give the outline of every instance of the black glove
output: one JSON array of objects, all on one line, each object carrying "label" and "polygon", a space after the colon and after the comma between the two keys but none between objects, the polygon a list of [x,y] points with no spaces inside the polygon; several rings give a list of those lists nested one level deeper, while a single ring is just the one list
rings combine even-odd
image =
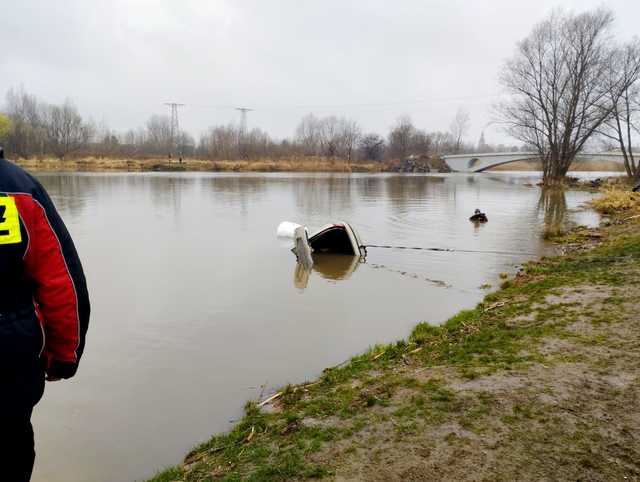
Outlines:
[{"label": "black glove", "polygon": [[69,362],[63,362],[56,360],[51,360],[50,364],[46,371],[48,379],[68,379],[74,376],[76,372],[78,367],[77,363]]}]

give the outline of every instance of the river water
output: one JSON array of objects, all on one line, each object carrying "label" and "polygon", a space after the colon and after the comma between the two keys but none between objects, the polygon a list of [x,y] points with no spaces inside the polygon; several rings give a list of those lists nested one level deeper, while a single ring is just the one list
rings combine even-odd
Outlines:
[{"label": "river water", "polygon": [[[165,466],[179,462],[186,451],[215,432],[230,429],[230,422],[240,416],[244,400],[257,398],[284,384],[301,382],[373,345],[406,337],[418,321],[439,324],[461,309],[474,306],[484,295],[482,283],[497,284],[500,272],[514,272],[519,264],[549,250],[539,236],[545,223],[570,220],[587,225],[598,222],[596,215],[578,208],[591,196],[585,193],[542,194],[531,174],[491,173],[474,175],[187,174],[43,174],[38,176],[50,193],[74,238],[86,270],[92,301],[93,314],[84,358],[77,376],[66,382],[50,383],[34,414],[37,450],[35,482],[105,482],[141,480]],[[289,242],[276,238],[276,226],[285,219],[317,228],[336,219],[351,222],[366,244],[385,244],[524,253],[516,255],[370,249],[366,262],[355,262],[349,257],[318,258],[311,274],[298,272]],[[477,206],[489,214],[488,224],[476,227],[467,220]]]}]

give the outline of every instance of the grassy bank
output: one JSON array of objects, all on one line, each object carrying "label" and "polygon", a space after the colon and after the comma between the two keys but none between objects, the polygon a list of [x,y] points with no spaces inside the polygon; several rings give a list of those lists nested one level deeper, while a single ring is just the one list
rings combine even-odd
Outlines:
[{"label": "grassy bank", "polygon": [[71,159],[61,160],[53,158],[20,160],[16,163],[29,170],[36,172],[145,172],[149,171],[172,172],[192,171],[199,172],[379,172],[385,169],[385,164],[372,162],[368,163],[322,158],[301,158],[285,159],[276,161],[267,159],[262,160],[218,161],[195,159],[185,159],[181,162],[165,158],[151,159],[125,159],[91,158]]},{"label": "grassy bank", "polygon": [[254,480],[273,481],[313,479],[386,481],[439,480],[637,480],[640,476],[640,411],[640,322],[637,311],[640,288],[640,196],[609,194],[595,206],[612,215],[598,230],[575,229],[558,240],[565,255],[529,263],[512,279],[504,281],[500,290],[487,296],[475,309],[459,313],[439,327],[419,323],[406,341],[376,347],[340,366],[325,370],[320,378],[310,383],[282,388],[275,400],[260,407],[254,401],[246,404],[246,415],[229,433],[217,435],[188,454],[183,464],[158,474],[152,481]]}]

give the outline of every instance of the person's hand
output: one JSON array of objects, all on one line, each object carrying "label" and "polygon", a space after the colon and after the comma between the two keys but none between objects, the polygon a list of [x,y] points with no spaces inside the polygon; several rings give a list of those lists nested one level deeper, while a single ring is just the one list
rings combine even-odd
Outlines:
[{"label": "person's hand", "polygon": [[46,370],[46,380],[51,382],[70,378],[74,376],[77,370],[77,364],[70,362],[63,362],[56,360],[51,360]]}]

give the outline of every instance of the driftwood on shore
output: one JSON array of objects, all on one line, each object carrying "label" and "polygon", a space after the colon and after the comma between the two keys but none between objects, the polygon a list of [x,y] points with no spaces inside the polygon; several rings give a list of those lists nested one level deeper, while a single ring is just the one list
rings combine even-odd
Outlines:
[{"label": "driftwood on shore", "polygon": [[269,397],[256,405],[259,407],[262,407],[282,396],[283,393],[282,392],[278,392],[273,395]]}]

